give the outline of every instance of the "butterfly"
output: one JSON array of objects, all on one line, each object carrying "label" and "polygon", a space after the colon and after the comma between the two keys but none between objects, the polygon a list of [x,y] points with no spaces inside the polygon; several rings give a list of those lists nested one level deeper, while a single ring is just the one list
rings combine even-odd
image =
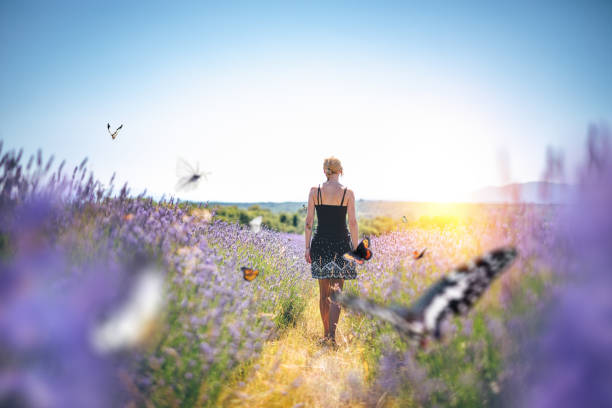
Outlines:
[{"label": "butterfly", "polygon": [[405,215],[403,216],[402,217],[402,221],[405,223],[409,222],[408,221],[407,217]]},{"label": "butterfly", "polygon": [[262,222],[262,216],[257,216],[249,222],[250,227],[252,232],[254,233],[258,233],[260,231]]},{"label": "butterfly", "polygon": [[122,129],[123,125],[122,123],[114,132],[111,132],[111,128],[109,123],[107,123],[107,129],[113,140],[116,138],[119,131],[120,130]]},{"label": "butterfly", "polygon": [[138,274],[128,294],[121,305],[109,317],[93,328],[90,339],[95,349],[101,352],[112,352],[139,346],[147,343],[153,332],[157,329],[164,302],[164,278],[162,272],[153,267],[149,267]]},{"label": "butterfly", "polygon": [[423,258],[423,257],[425,253],[427,248],[423,249],[420,253],[417,251],[413,251],[413,259],[417,260]]},{"label": "butterfly", "polygon": [[178,159],[177,164],[177,175],[179,178],[176,187],[177,190],[192,190],[196,188],[203,177],[207,181],[207,175],[212,174],[209,172],[200,172],[198,163],[195,168],[193,167],[183,159]]},{"label": "butterfly", "polygon": [[259,274],[259,270],[257,270],[250,268],[245,267],[241,267],[241,271],[243,272],[243,278],[247,281],[251,281],[255,279],[258,275]]},{"label": "butterfly", "polygon": [[396,306],[384,306],[372,300],[352,295],[346,295],[339,291],[334,291],[331,296],[332,300],[341,304],[350,309],[379,318],[391,324],[403,337],[424,347],[431,336],[438,340],[442,337],[441,329],[442,323],[449,314],[460,315],[465,315],[487,289],[492,281],[512,263],[517,256],[517,251],[513,248],[499,248],[484,254],[468,263],[455,269],[430,286],[410,307]]},{"label": "butterfly", "polygon": [[346,260],[353,261],[360,265],[361,265],[367,260],[371,259],[372,253],[369,247],[369,238],[364,238],[354,251],[348,252],[343,255]]}]

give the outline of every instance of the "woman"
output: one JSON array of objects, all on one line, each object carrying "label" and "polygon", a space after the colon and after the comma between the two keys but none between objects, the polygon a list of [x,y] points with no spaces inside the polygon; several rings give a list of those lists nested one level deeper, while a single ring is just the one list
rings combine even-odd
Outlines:
[{"label": "woman", "polygon": [[[356,272],[354,263],[344,259],[343,254],[357,247],[358,231],[358,226],[355,213],[355,201],[353,192],[339,183],[339,176],[344,173],[339,159],[331,157],[324,161],[323,170],[328,180],[320,186],[311,188],[309,195],[305,231],[306,250],[305,255],[306,262],[311,263],[312,277],[319,280],[320,298],[320,311],[324,329],[324,340],[335,344],[335,332],[340,313],[340,306],[330,301],[331,290],[337,285],[342,290],[344,279],[356,279]],[[318,225],[311,243],[311,238],[315,209],[317,215]],[[348,213],[350,235],[347,229],[346,218]]]}]

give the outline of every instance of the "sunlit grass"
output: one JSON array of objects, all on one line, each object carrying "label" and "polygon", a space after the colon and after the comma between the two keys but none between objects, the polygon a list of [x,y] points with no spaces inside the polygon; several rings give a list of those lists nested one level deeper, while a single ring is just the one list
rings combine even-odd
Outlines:
[{"label": "sunlit grass", "polygon": [[269,341],[259,357],[242,373],[238,375],[223,390],[220,400],[223,406],[266,407],[290,407],[294,406],[313,407],[346,406],[363,406],[349,390],[352,383],[364,385],[369,371],[363,359],[364,344],[353,335],[347,323],[350,317],[345,314],[341,315],[337,335],[339,347],[335,349],[318,343],[322,336],[322,325],[319,313],[318,294],[314,289],[309,295],[309,299],[303,316],[294,327],[288,330],[277,339]]},{"label": "sunlit grass", "polygon": [[[313,285],[312,293],[308,294],[306,309],[294,328],[290,328],[279,337],[267,342],[258,358],[243,365],[222,390],[219,401],[226,406],[273,407],[296,406],[368,406],[389,407],[402,406],[417,407],[422,405],[418,398],[419,384],[402,379],[405,383],[399,392],[389,393],[376,385],[377,379],[388,374],[381,373],[379,365],[383,356],[397,352],[400,359],[410,347],[388,326],[364,316],[343,312],[338,331],[339,350],[324,348],[317,341],[322,337],[316,289]],[[484,238],[489,228],[487,214],[482,212],[482,224],[445,223],[441,217],[422,218],[418,227],[376,238],[372,243],[376,258],[360,269],[359,281],[347,283],[345,290],[374,297],[384,303],[393,301],[408,305],[426,287],[455,265],[466,261],[500,240],[515,239],[502,234]],[[496,282],[468,320],[469,329],[463,329],[465,319],[451,319],[453,331],[443,343],[433,345],[426,353],[414,350],[417,363],[440,388],[430,396],[432,403],[437,402],[445,406],[468,404],[482,406],[496,399],[504,351],[497,348],[500,344],[499,333],[491,333],[492,326],[510,317],[509,313],[518,312],[514,304],[506,311],[500,302],[502,282]],[[505,284],[517,290],[531,290],[528,279],[519,280],[511,272]],[[415,261],[410,256],[413,249],[430,248],[424,260]],[[449,214],[456,210],[452,205],[443,205]],[[503,224],[507,222],[498,217],[495,222]]]}]

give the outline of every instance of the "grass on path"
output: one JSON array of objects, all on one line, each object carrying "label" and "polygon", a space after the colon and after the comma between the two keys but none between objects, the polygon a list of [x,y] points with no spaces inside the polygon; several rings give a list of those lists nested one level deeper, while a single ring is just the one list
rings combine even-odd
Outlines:
[{"label": "grass on path", "polygon": [[302,317],[294,327],[290,328],[277,339],[267,342],[259,358],[252,363],[241,376],[233,381],[223,390],[219,401],[221,406],[254,408],[259,407],[356,407],[363,406],[356,399],[358,390],[363,390],[369,368],[362,357],[365,346],[349,332],[347,322],[348,316],[342,312],[337,333],[338,348],[334,349],[318,344],[323,332],[318,303],[318,294],[313,294]]}]

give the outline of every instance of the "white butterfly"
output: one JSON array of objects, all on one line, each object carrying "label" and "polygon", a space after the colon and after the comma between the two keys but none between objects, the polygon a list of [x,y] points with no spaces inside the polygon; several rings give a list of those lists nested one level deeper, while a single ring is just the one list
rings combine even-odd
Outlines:
[{"label": "white butterfly", "polygon": [[500,248],[487,253],[471,262],[452,271],[432,285],[409,307],[395,306],[383,306],[370,299],[344,294],[338,291],[332,293],[332,300],[354,310],[374,316],[390,323],[404,336],[413,341],[418,341],[423,348],[429,336],[433,335],[437,339],[441,339],[441,326],[444,319],[448,314],[465,315],[489,286],[492,280],[510,265],[517,256],[517,251],[513,248]]},{"label": "white butterfly", "polygon": [[262,216],[257,216],[249,222],[250,227],[252,232],[254,233],[258,233],[260,231],[262,222]]},{"label": "white butterfly", "polygon": [[209,172],[200,172],[199,168],[199,164],[196,163],[196,168],[193,167],[188,163],[184,160],[179,158],[177,162],[177,175],[179,179],[176,186],[176,190],[182,190],[187,191],[196,189],[200,182],[203,177],[206,181],[208,175],[213,174]]},{"label": "white butterfly", "polygon": [[116,138],[119,131],[120,130],[122,129],[123,125],[122,123],[114,132],[111,132],[111,128],[109,123],[107,123],[107,129],[113,140]]},{"label": "white butterfly", "polygon": [[101,352],[111,352],[136,346],[145,342],[150,335],[152,330],[159,318],[163,302],[163,277],[160,271],[153,269],[149,269],[140,273],[134,284],[129,296],[120,308],[101,324],[94,328],[91,334],[91,340],[95,349]]}]

